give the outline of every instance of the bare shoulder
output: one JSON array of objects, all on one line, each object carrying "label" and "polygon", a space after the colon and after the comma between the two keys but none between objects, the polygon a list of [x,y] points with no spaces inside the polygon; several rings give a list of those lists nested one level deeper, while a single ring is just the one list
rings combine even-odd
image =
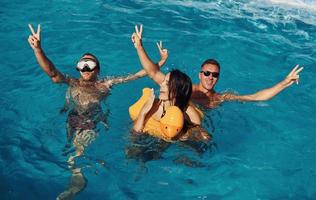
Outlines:
[{"label": "bare shoulder", "polygon": [[192,84],[192,92],[198,91],[199,89],[198,90],[198,85],[196,84]]},{"label": "bare shoulder", "polygon": [[195,107],[191,104],[190,104],[187,109],[186,112],[191,112],[195,113],[196,111]]},{"label": "bare shoulder", "polygon": [[113,84],[112,83],[112,79],[111,79],[107,77],[106,77],[102,79],[97,81],[96,84],[97,88],[101,90],[109,90]]},{"label": "bare shoulder", "polygon": [[113,85],[113,80],[114,78],[109,77],[105,77],[97,81],[97,85],[100,86],[106,87],[109,88]]},{"label": "bare shoulder", "polygon": [[65,79],[64,77],[64,82],[70,85],[71,86],[77,85],[79,83],[79,79],[73,77],[67,76],[69,75],[64,75]]}]

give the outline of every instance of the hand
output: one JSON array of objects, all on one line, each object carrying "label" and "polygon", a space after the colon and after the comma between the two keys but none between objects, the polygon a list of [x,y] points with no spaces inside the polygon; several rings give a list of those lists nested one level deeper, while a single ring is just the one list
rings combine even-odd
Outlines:
[{"label": "hand", "polygon": [[191,140],[196,141],[202,141],[206,143],[212,139],[211,135],[203,128],[199,126],[195,127],[194,131],[192,131],[192,133],[190,137]]},{"label": "hand", "polygon": [[37,28],[37,30],[36,34],[31,24],[28,24],[29,28],[31,32],[31,35],[29,35],[28,41],[30,45],[33,50],[37,50],[41,49],[40,42],[40,36],[41,28],[40,23]]},{"label": "hand", "polygon": [[163,49],[162,42],[161,40],[158,44],[158,42],[156,43],[161,57],[161,61],[163,61],[167,60],[168,56],[168,50],[167,49]]},{"label": "hand", "polygon": [[303,67],[300,67],[299,69],[299,65],[296,65],[287,76],[283,81],[283,84],[287,87],[291,85],[292,85],[295,81],[297,85],[299,82],[299,74],[303,69]]},{"label": "hand", "polygon": [[153,103],[155,99],[154,91],[155,90],[151,89],[151,92],[147,101],[142,108],[141,113],[139,114],[145,115],[149,112],[153,105]]},{"label": "hand", "polygon": [[139,30],[137,25],[135,25],[135,31],[132,35],[131,39],[134,44],[135,48],[142,46],[142,35],[143,27],[141,24]]},{"label": "hand", "polygon": [[201,139],[202,141],[207,142],[211,140],[212,140],[212,135],[208,134],[208,133],[205,129],[201,128],[201,133],[200,131]]}]

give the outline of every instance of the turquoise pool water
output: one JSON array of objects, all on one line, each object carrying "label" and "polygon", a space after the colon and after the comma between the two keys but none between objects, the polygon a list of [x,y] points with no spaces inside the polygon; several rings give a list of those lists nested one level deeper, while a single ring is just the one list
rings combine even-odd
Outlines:
[{"label": "turquoise pool water", "polygon": [[[131,124],[127,109],[138,97],[142,88],[146,86],[157,88],[150,79],[145,78],[115,87],[102,106],[109,111],[109,130],[100,129],[100,135],[78,161],[89,184],[74,199],[198,199],[316,199],[316,118],[316,81],[316,1],[310,1],[219,1],[189,1],[181,0],[152,1],[73,1],[3,0],[0,8],[1,24],[0,36],[2,69],[0,95],[0,199],[53,199],[68,186],[70,174],[62,151],[66,143],[65,127],[67,114],[59,114],[59,109],[64,105],[66,86],[52,84],[48,77],[41,71],[27,42],[29,32],[27,23],[42,24],[42,46],[48,56],[62,72],[75,76],[80,76],[74,68],[77,59],[85,52],[91,52],[97,55],[101,62],[101,75],[120,75],[139,70],[140,65],[130,38],[135,23],[144,24],[144,44],[149,54],[156,60],[160,59],[154,42],[161,40],[169,51],[169,58],[164,70],[178,68],[189,74],[194,82],[198,81],[199,65],[207,58],[215,58],[222,64],[221,77],[216,91],[229,90],[244,94],[271,86],[284,78],[293,66],[297,64],[304,66],[300,84],[292,86],[268,102],[252,103],[227,103],[209,112],[203,125],[213,134],[216,147],[200,157],[188,149],[173,146],[164,153],[163,159],[148,162],[142,171],[138,162],[125,159],[124,149],[127,144]],[[172,162],[180,155],[185,155],[203,163],[204,167],[192,168]]]}]

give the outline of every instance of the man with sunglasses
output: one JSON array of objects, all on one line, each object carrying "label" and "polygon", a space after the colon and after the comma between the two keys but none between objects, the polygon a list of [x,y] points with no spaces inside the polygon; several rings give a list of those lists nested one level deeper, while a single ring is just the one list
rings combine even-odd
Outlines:
[{"label": "man with sunglasses", "polygon": [[284,80],[269,88],[261,90],[255,93],[247,95],[239,95],[227,92],[223,93],[217,93],[214,88],[220,76],[220,64],[214,59],[207,59],[202,63],[201,68],[199,75],[200,83],[196,85],[193,85],[193,89],[191,98],[193,102],[203,106],[207,108],[212,108],[216,107],[221,103],[225,101],[264,101],[270,99],[295,82],[298,84],[299,78],[299,74],[303,69],[303,67],[299,67],[299,65],[295,66],[287,76]]},{"label": "man with sunglasses", "polygon": [[[51,79],[55,83],[62,83],[70,85],[66,97],[68,105],[71,98],[74,108],[69,111],[67,121],[67,136],[68,142],[73,144],[75,148],[74,155],[69,156],[68,161],[69,169],[71,169],[72,175],[68,189],[61,193],[56,199],[69,199],[85,188],[86,182],[80,168],[75,167],[74,162],[75,158],[82,155],[86,147],[94,141],[98,134],[95,129],[98,123],[103,123],[107,128],[106,121],[106,115],[102,110],[100,102],[106,98],[112,86],[129,81],[137,79],[146,75],[145,70],[141,70],[134,74],[120,77],[98,79],[98,75],[100,71],[100,64],[97,58],[93,54],[87,53],[83,55],[77,63],[76,68],[80,74],[80,78],[75,78],[69,77],[60,72],[55,66],[47,57],[41,47],[41,39],[40,35],[41,29],[39,24],[36,33],[33,28],[29,23],[29,26],[31,33],[28,39],[29,44],[33,50],[38,63],[42,69]],[[162,44],[161,42],[157,44],[160,53],[161,59],[158,63],[160,67],[164,64],[168,56],[167,50],[162,48]],[[66,111],[67,109],[62,110]]]}]

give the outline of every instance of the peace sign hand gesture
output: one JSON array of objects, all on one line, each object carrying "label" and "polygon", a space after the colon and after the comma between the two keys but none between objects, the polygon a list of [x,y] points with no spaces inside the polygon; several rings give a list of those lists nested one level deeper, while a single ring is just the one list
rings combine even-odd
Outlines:
[{"label": "peace sign hand gesture", "polygon": [[287,88],[289,86],[292,85],[295,81],[297,85],[299,82],[299,74],[303,69],[303,67],[299,67],[299,65],[296,65],[287,76],[284,80],[283,83]]},{"label": "peace sign hand gesture", "polygon": [[31,31],[31,35],[29,35],[28,40],[28,41],[30,45],[33,50],[39,50],[41,49],[40,42],[40,36],[41,28],[40,23],[37,27],[37,31],[35,32],[31,24],[28,24],[30,31]]},{"label": "peace sign hand gesture", "polygon": [[161,61],[164,60],[164,61],[167,60],[168,56],[168,50],[167,49],[163,49],[162,42],[163,41],[159,41],[159,44],[158,42],[156,43],[161,57]]},{"label": "peace sign hand gesture", "polygon": [[134,43],[135,48],[141,47],[142,45],[142,35],[143,27],[144,26],[140,25],[139,29],[137,25],[135,25],[135,32],[133,33],[131,38],[133,43]]}]

